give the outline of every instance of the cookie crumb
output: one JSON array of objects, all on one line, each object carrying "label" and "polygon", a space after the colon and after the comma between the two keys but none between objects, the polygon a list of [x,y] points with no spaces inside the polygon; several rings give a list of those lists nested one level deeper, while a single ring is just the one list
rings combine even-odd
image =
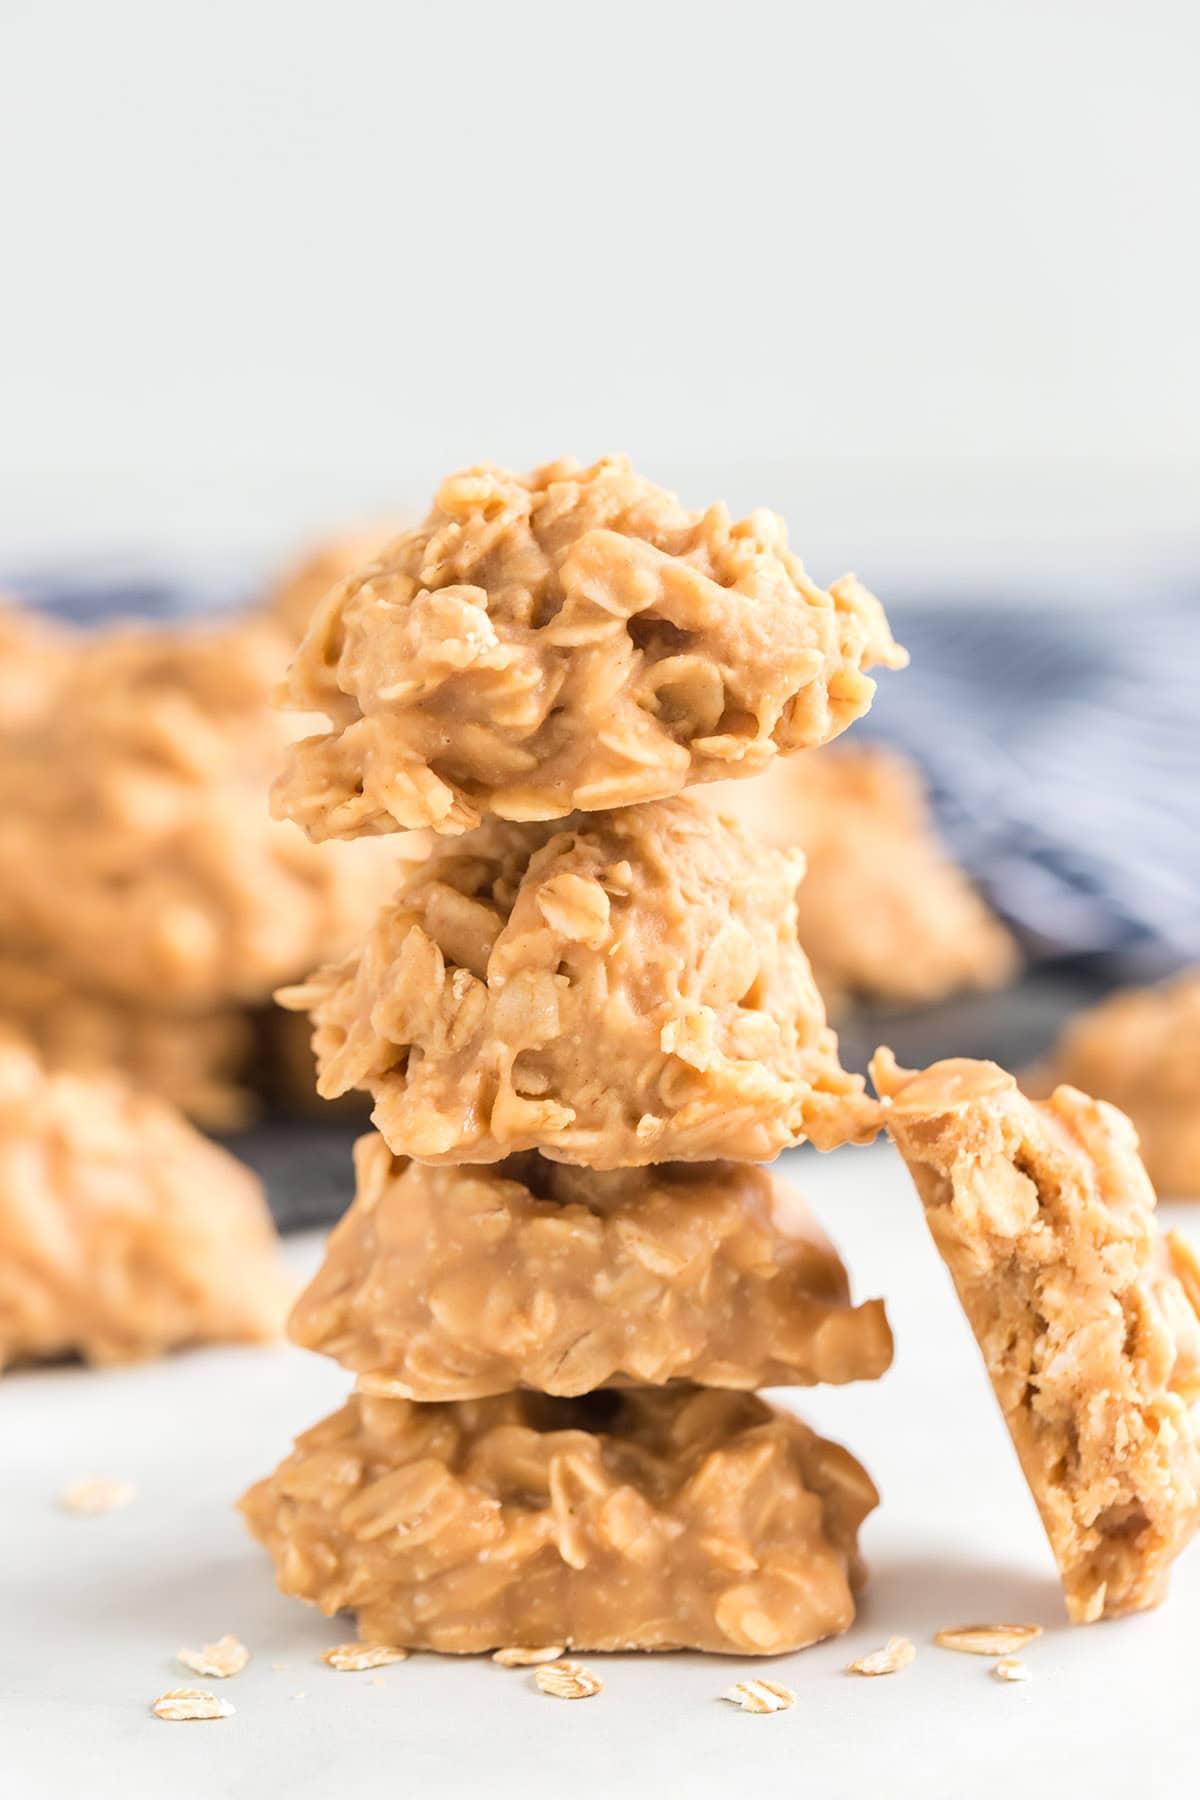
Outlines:
[{"label": "cookie crumb", "polygon": [[564,1655],[564,1646],[533,1647],[529,1648],[517,1646],[505,1647],[494,1652],[491,1660],[498,1665],[508,1668],[524,1667],[554,1662]]},{"label": "cookie crumb", "polygon": [[934,1644],[945,1649],[968,1654],[992,1657],[1005,1657],[1024,1648],[1042,1634],[1042,1626],[1035,1624],[974,1624],[941,1629],[934,1634]]},{"label": "cookie crumb", "polygon": [[884,1647],[846,1665],[845,1673],[870,1677],[889,1675],[905,1668],[913,1662],[917,1649],[912,1641],[902,1636],[892,1636]]},{"label": "cookie crumb", "polygon": [[64,1509],[85,1516],[98,1516],[130,1505],[136,1495],[136,1486],[132,1481],[108,1477],[87,1477],[72,1482],[60,1494],[60,1503]]},{"label": "cookie crumb", "polygon": [[720,1696],[721,1700],[736,1705],[744,1712],[755,1714],[775,1713],[790,1709],[793,1705],[796,1697],[793,1691],[783,1685],[760,1678],[737,1682]]},{"label": "cookie crumb", "polygon": [[594,1696],[603,1690],[603,1682],[591,1672],[575,1661],[562,1661],[539,1666],[535,1669],[534,1679],[539,1691],[550,1696],[567,1700]]},{"label": "cookie crumb", "polygon": [[153,1701],[153,1711],[158,1718],[171,1722],[197,1721],[223,1719],[232,1716],[235,1709],[227,1700],[219,1699],[207,1690],[191,1687],[180,1687],[165,1691]]},{"label": "cookie crumb", "polygon": [[321,1660],[328,1666],[336,1670],[353,1672],[373,1669],[389,1664],[406,1660],[409,1654],[408,1649],[397,1646],[367,1644],[355,1642],[334,1646],[322,1653]]},{"label": "cookie crumb", "polygon": [[1015,1657],[1004,1657],[995,1663],[991,1673],[997,1680],[1008,1683],[1023,1683],[1032,1679],[1031,1671],[1027,1665]]},{"label": "cookie crumb", "polygon": [[229,1678],[241,1672],[249,1661],[249,1650],[234,1636],[227,1634],[215,1642],[203,1646],[200,1651],[181,1649],[177,1654],[177,1660],[195,1674],[221,1679]]}]

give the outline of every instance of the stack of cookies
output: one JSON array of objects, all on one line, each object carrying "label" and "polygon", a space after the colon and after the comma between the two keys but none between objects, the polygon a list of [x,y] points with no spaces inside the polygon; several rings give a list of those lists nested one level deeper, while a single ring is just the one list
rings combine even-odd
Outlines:
[{"label": "stack of cookies", "polygon": [[877,1494],[853,1457],[755,1396],[756,1387],[878,1378],[892,1348],[881,1303],[853,1306],[844,1267],[802,1203],[758,1165],[806,1138],[825,1150],[874,1136],[880,1109],[844,1069],[795,926],[800,857],[764,848],[686,790],[825,744],[869,706],[871,665],[902,666],[878,602],[850,578],[823,592],[810,582],[769,512],[734,524],[721,506],[697,515],[611,457],[588,469],[559,463],[523,477],[477,468],[444,483],[428,520],[331,593],[315,612],[286,684],[291,705],[327,716],[330,730],[293,746],[275,801],[316,840],[431,829],[437,847],[383,910],[359,950],[284,997],[312,1017],[322,1093],[370,1092],[377,1131],[357,1146],[357,1196],[292,1319],[292,1337],[353,1371],[355,1394],[243,1500],[246,1519],[273,1555],[282,1587],[331,1611],[353,1609],[364,1640],[457,1653],[536,1645],[779,1653],[847,1628],[861,1577],[856,1532]]}]

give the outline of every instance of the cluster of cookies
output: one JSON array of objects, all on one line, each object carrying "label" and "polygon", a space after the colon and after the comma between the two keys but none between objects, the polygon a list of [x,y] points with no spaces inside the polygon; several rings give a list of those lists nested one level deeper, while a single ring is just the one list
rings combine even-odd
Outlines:
[{"label": "cluster of cookies", "polygon": [[[878,1054],[875,1101],[842,1066],[802,941],[821,941],[822,972],[850,994],[883,991],[882,963],[900,940],[910,998],[1004,978],[1011,945],[934,845],[918,794],[887,757],[820,750],[870,703],[869,666],[903,664],[877,603],[852,579],[816,590],[767,513],[734,525],[720,507],[696,515],[610,458],[590,469],[555,464],[526,479],[478,468],[445,483],[429,518],[320,603],[286,683],[294,707],[324,712],[329,728],[292,746],[275,802],[318,840],[427,829],[435,843],[352,952],[282,995],[312,1017],[322,1092],[368,1091],[377,1130],[357,1146],[357,1195],[291,1320],[292,1337],[354,1373],[355,1394],[241,1502],[285,1589],[332,1611],[352,1608],[366,1640],[458,1652],[527,1645],[778,1653],[846,1628],[861,1575],[856,1533],[877,1495],[857,1461],[753,1395],[757,1387],[878,1378],[891,1356],[881,1304],[851,1305],[843,1266],[800,1202],[757,1165],[805,1138],[826,1149],[870,1139],[884,1122],[908,1164],[981,1349],[1079,1622],[1153,1606],[1200,1515],[1200,1442],[1190,1408],[1200,1389],[1200,1269],[1181,1241],[1156,1233],[1153,1196],[1127,1119],[1068,1087],[1038,1105],[992,1064],[947,1063],[913,1076]],[[755,842],[729,812],[754,810],[780,842],[783,785],[808,797],[810,838],[825,811],[887,818],[893,855],[856,863],[867,894],[874,860],[890,863],[879,916],[899,923],[873,955],[822,931],[856,896],[854,864],[830,876],[804,927],[804,857]],[[932,909],[894,904],[912,880],[937,896]]]},{"label": "cluster of cookies", "polygon": [[0,1364],[72,1353],[96,1362],[133,1357],[208,1338],[273,1335],[283,1316],[273,1231],[258,1181],[185,1122],[223,1130],[246,1116],[251,1083],[294,1061],[292,1019],[271,1007],[271,990],[352,941],[392,884],[397,852],[384,844],[343,845],[326,854],[269,816],[265,792],[289,734],[271,699],[294,643],[279,607],[222,622],[67,630],[11,605],[0,611]]},{"label": "cluster of cookies", "polygon": [[530,1644],[769,1653],[803,1646],[850,1624],[860,1574],[856,1532],[877,1494],[855,1459],[755,1396],[756,1387],[877,1378],[890,1363],[891,1338],[880,1303],[852,1306],[843,1265],[800,1201],[756,1165],[806,1137],[826,1149],[873,1136],[879,1110],[842,1066],[795,924],[800,857],[757,846],[740,827],[684,790],[821,746],[868,706],[871,664],[902,664],[877,603],[852,580],[817,590],[790,552],[775,517],[691,513],[612,457],[589,469],[554,464],[525,479],[480,469],[447,481],[427,522],[321,604],[288,678],[294,704],[323,707],[331,729],[293,746],[276,802],[318,838],[431,827],[438,840],[353,953],[284,996],[312,1013],[322,1091],[369,1090],[378,1131],[358,1146],[356,1198],[292,1319],[292,1336],[353,1370],[357,1388],[242,1504],[287,1589],[331,1611],[353,1608],[365,1638],[459,1653]]}]

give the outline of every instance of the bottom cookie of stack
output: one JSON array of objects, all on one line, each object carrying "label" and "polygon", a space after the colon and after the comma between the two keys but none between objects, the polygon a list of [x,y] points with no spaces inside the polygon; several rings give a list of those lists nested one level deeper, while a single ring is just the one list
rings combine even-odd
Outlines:
[{"label": "bottom cookie of stack", "polygon": [[275,1560],[280,1587],[329,1613],[353,1609],[362,1639],[453,1653],[479,1653],[499,1646],[553,1644],[581,1650],[699,1650],[772,1655],[800,1648],[848,1628],[864,1573],[857,1551],[857,1529],[879,1499],[870,1478],[849,1453],[753,1395],[679,1387],[603,1391],[572,1400],[519,1391],[481,1400],[424,1404],[360,1394],[298,1439],[293,1453],[240,1503],[246,1520]]}]

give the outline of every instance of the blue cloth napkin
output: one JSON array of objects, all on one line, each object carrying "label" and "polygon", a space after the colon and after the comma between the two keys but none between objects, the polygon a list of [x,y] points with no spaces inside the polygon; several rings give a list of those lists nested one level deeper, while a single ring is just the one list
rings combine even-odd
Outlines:
[{"label": "blue cloth napkin", "polygon": [[[1109,980],[1148,978],[1200,959],[1200,599],[1140,597],[1094,605],[974,600],[888,604],[896,635],[911,652],[911,668],[882,678],[873,712],[852,733],[895,744],[924,768],[942,831],[958,859],[1018,932],[1034,962],[1084,958]],[[115,613],[165,618],[227,606],[245,582],[189,582],[164,574],[99,567],[86,575],[48,570],[13,583],[15,590],[64,617],[90,623]]]}]

